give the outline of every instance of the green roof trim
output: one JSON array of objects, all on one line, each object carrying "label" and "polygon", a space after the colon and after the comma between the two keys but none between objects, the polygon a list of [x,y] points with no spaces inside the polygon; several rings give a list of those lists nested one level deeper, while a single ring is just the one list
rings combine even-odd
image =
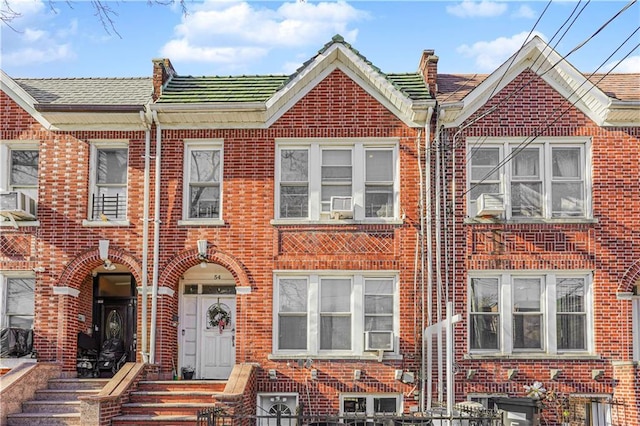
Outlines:
[{"label": "green roof trim", "polygon": [[385,74],[356,50],[339,35],[335,35],[330,42],[324,45],[315,56],[307,61],[291,75],[259,75],[194,77],[190,76],[175,76],[168,82],[156,104],[219,103],[240,103],[265,102],[313,62],[317,57],[327,51],[333,44],[340,43],[350,50],[369,66],[375,72],[386,79],[397,89],[414,101],[432,100],[429,90],[420,73],[403,73]]}]

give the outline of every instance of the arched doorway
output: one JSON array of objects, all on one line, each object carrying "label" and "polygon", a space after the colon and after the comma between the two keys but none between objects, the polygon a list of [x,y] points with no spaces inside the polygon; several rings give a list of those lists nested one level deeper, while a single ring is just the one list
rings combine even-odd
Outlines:
[{"label": "arched doorway", "polygon": [[227,269],[219,265],[210,263],[203,263],[186,270],[180,282],[180,297],[178,329],[178,373],[189,367],[194,370],[193,379],[228,379],[235,362],[236,304],[235,279]]}]

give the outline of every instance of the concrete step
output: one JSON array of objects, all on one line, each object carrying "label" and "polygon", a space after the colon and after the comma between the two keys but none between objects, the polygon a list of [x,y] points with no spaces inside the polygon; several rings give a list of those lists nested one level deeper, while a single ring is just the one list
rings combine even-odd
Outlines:
[{"label": "concrete step", "polygon": [[77,400],[78,397],[83,396],[95,395],[97,391],[93,390],[82,389],[78,390],[66,389],[58,390],[60,389],[45,389],[43,390],[39,390],[35,392],[34,400],[41,401],[45,400],[54,401],[66,401]]},{"label": "concrete step", "polygon": [[157,426],[170,426],[193,425],[197,422],[197,416],[171,416],[173,415],[163,416],[137,415],[122,415],[112,419],[112,426],[140,426],[144,425]]},{"label": "concrete step", "polygon": [[214,401],[212,392],[206,392],[198,391],[181,393],[168,391],[146,392],[135,391],[130,393],[130,403],[193,403],[210,404]]},{"label": "concrete step", "polygon": [[80,413],[80,401],[75,400],[73,401],[47,400],[35,401],[27,401],[22,404],[22,413]]},{"label": "concrete step", "polygon": [[127,403],[122,405],[122,413],[128,415],[142,415],[165,416],[171,415],[174,416],[192,416],[197,415],[198,411],[213,407],[213,403],[211,401],[207,404],[199,403],[189,403],[185,402],[181,403]]},{"label": "concrete step", "polygon": [[202,390],[214,393],[219,393],[224,391],[227,381],[223,380],[175,380],[171,381],[143,381],[139,382],[137,391],[176,391],[181,392]]},{"label": "concrete step", "polygon": [[98,391],[102,389],[109,381],[109,379],[102,379],[94,378],[92,379],[52,379],[48,381],[48,389],[54,389],[58,390],[69,389],[73,390],[80,389],[89,389]]},{"label": "concrete step", "polygon": [[80,417],[80,413],[20,413],[8,415],[6,425],[9,426],[81,426]]}]

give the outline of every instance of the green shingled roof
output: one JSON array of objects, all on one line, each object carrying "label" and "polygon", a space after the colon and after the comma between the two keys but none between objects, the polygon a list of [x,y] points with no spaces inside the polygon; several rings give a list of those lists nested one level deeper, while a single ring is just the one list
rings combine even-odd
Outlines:
[{"label": "green shingled roof", "polygon": [[319,55],[323,54],[332,44],[339,43],[347,47],[371,67],[373,72],[380,74],[412,100],[432,100],[428,87],[419,73],[386,74],[382,72],[355,49],[340,36],[337,35],[319,51],[317,55],[307,61],[292,75],[216,76],[207,77],[175,76],[168,83],[157,102],[161,104],[200,103],[265,102],[306,67]]}]

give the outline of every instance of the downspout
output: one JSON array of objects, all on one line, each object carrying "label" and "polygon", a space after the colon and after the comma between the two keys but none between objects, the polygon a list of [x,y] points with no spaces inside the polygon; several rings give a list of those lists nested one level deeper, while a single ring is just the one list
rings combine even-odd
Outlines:
[{"label": "downspout", "polygon": [[[425,187],[423,192],[421,187],[421,193],[420,198],[427,201],[421,207],[422,246],[421,254],[422,258],[421,301],[421,333],[422,337],[421,366],[421,387],[420,410],[425,413],[425,399],[426,391],[429,395],[426,400],[429,401],[431,390],[431,386],[427,387],[426,375],[430,374],[431,368],[430,363],[426,363],[426,343],[424,334],[427,324],[431,325],[432,319],[431,297],[432,279],[431,230],[431,205],[430,176],[431,172],[430,161],[430,134],[432,114],[434,110],[433,107],[429,107],[425,124],[425,160],[424,175]],[[426,248],[427,254],[426,258],[427,268],[427,290],[425,293],[424,278],[424,265],[425,261],[424,250],[424,233],[425,227],[424,220],[426,214]],[[427,312],[427,321],[425,321],[425,312]],[[429,300],[427,304],[426,300],[427,295]],[[423,181],[422,175],[420,182]]]},{"label": "downspout", "polygon": [[147,307],[148,297],[148,254],[149,246],[148,242],[149,230],[149,197],[150,175],[150,154],[151,132],[151,117],[141,110],[140,115],[145,127],[145,143],[144,166],[143,203],[143,228],[142,261],[142,300],[141,313],[142,317],[141,322],[141,344],[140,351],[142,359],[144,363],[148,362],[147,342],[148,324],[148,311]]},{"label": "downspout", "polygon": [[[443,301],[442,294],[442,259],[441,252],[442,248],[441,237],[441,225],[442,227],[441,212],[442,195],[441,192],[441,151],[442,151],[440,140],[436,147],[436,156],[435,175],[436,179],[435,186],[435,237],[436,249],[435,258],[437,267],[436,270],[436,284],[437,308],[436,317],[437,323],[442,323],[442,305]],[[444,398],[443,365],[444,360],[442,351],[443,345],[443,337],[440,331],[437,336],[438,346],[437,354],[438,358],[438,400],[441,404]]]},{"label": "downspout", "polygon": [[155,164],[155,178],[154,201],[154,224],[153,247],[153,263],[151,321],[149,362],[154,365],[155,361],[156,331],[157,329],[157,309],[159,261],[159,247],[160,225],[160,201],[161,179],[160,173],[161,165],[161,134],[162,130],[157,115],[157,111],[153,111],[153,120],[156,126],[156,141]]}]

